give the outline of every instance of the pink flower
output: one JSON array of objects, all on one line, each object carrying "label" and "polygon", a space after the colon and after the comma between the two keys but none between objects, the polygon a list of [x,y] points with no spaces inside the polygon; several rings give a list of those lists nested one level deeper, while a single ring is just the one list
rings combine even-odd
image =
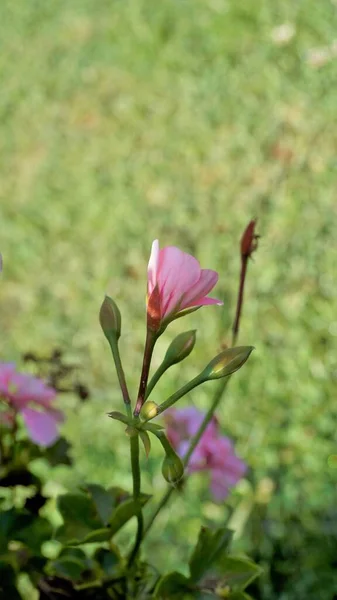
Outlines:
[{"label": "pink flower", "polygon": [[[190,473],[201,471],[210,471],[210,486],[213,497],[217,501],[223,501],[228,495],[230,490],[244,475],[247,469],[246,464],[240,459],[235,454],[232,442],[226,437],[219,434],[217,421],[214,416],[206,429],[199,443],[196,447],[189,462],[188,469]],[[205,415],[193,407],[183,409],[171,409],[165,414],[167,423],[167,435],[172,445],[182,458],[186,453],[192,436],[197,432]]]},{"label": "pink flower", "polygon": [[208,305],[215,304],[222,305],[221,301],[207,296],[218,281],[218,273],[212,270],[201,269],[198,261],[192,256],[173,246],[167,246],[160,250],[158,240],[154,240],[152,247],[151,254],[148,266],[148,299],[147,306],[149,326],[158,330],[163,321],[169,321],[179,316],[182,311]]},{"label": "pink flower", "polygon": [[51,406],[56,396],[55,390],[48,386],[41,380],[31,375],[17,372],[13,363],[0,363],[0,398],[7,406],[6,410],[0,413],[0,422],[9,426],[14,423],[16,414],[21,414],[27,427],[30,438],[36,443],[42,446],[49,446],[53,444],[59,436],[57,424],[63,421],[63,413]]}]

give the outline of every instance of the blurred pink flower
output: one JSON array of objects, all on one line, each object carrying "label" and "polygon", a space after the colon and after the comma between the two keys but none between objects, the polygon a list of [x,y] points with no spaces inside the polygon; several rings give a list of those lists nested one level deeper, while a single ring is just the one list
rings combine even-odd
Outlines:
[{"label": "blurred pink flower", "polygon": [[183,309],[196,308],[206,305],[216,304],[221,305],[221,301],[207,296],[218,281],[218,273],[208,269],[201,269],[198,261],[192,256],[173,246],[169,246],[159,249],[159,243],[157,239],[153,243],[148,268],[148,285],[147,306],[149,323],[154,328],[159,328],[163,320],[175,318]]},{"label": "blurred pink flower", "polygon": [[59,436],[57,424],[63,421],[63,413],[53,408],[52,404],[56,396],[56,392],[53,388],[49,387],[41,380],[31,375],[17,372],[13,363],[0,363],[0,401],[3,401],[7,406],[6,410],[0,413],[0,422],[9,426],[14,424],[16,414],[21,414],[28,430],[29,437],[36,443],[42,446],[49,446],[53,444]]},{"label": "blurred pink flower", "polygon": [[[246,464],[240,459],[235,454],[232,442],[226,437],[219,433],[218,424],[214,416],[193,453],[188,466],[188,472],[210,471],[210,488],[215,501],[221,501],[226,498],[230,490],[244,475],[247,469]],[[205,414],[192,407],[181,409],[172,409],[165,413],[168,439],[181,457],[186,454],[191,438],[198,431]]]}]

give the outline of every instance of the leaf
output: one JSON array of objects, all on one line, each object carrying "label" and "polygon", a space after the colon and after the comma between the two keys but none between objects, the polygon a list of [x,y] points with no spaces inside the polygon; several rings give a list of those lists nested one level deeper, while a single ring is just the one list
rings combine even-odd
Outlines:
[{"label": "leaf", "polygon": [[79,580],[83,572],[90,567],[90,561],[82,550],[73,548],[71,549],[67,548],[62,551],[58,557],[50,562],[47,567],[48,574],[69,578],[73,580]]},{"label": "leaf", "polygon": [[224,527],[213,530],[209,528],[202,527],[199,533],[198,541],[190,560],[189,563],[191,579],[194,581],[198,581],[210,568],[214,561],[216,561],[221,554],[227,550],[232,538],[232,532],[228,529]]},{"label": "leaf", "polygon": [[6,551],[10,541],[16,541],[20,531],[30,525],[34,520],[34,516],[27,511],[23,510],[19,510],[12,508],[8,510],[0,512],[0,552]]},{"label": "leaf", "polygon": [[101,520],[102,524],[107,525],[114,509],[120,502],[123,497],[129,497],[129,494],[120,488],[112,488],[106,489],[97,484],[88,484],[82,489],[87,492],[92,499],[96,508],[98,514]]},{"label": "leaf", "polygon": [[5,561],[0,560],[0,592],[1,598],[12,600],[22,600],[22,597],[17,590],[16,585],[16,574],[12,566],[11,566]]},{"label": "leaf", "polygon": [[215,565],[215,570],[221,581],[220,586],[229,586],[230,590],[234,592],[239,591],[241,592],[262,573],[262,569],[257,565],[246,557],[221,556]]},{"label": "leaf", "polygon": [[125,415],[122,413],[118,411],[113,411],[108,413],[108,416],[115,420],[117,420],[127,425],[129,425],[129,418]]},{"label": "leaf", "polygon": [[145,430],[155,434],[159,431],[163,430],[164,428],[163,426],[158,424],[147,422],[146,422],[141,425],[141,430]]},{"label": "leaf", "polygon": [[[66,543],[70,545],[95,541],[101,541],[104,539],[109,539],[109,530],[105,530],[105,534],[101,533],[104,525],[99,515],[94,502],[88,495],[78,493],[74,494],[67,494],[59,496],[57,505],[65,523],[57,530],[56,539],[62,543]],[[95,539],[95,533],[98,529],[98,534],[99,540]]]},{"label": "leaf", "polygon": [[35,516],[34,520],[15,534],[15,540],[23,543],[29,548],[34,551],[35,555],[40,553],[42,543],[51,539],[53,529],[51,523],[47,519],[40,517]]},{"label": "leaf", "polygon": [[100,565],[103,571],[106,578],[111,578],[119,575],[121,566],[121,557],[117,547],[112,545],[108,549],[100,548],[95,552],[94,558]]},{"label": "leaf", "polygon": [[172,572],[162,577],[158,583],[155,590],[154,597],[157,600],[189,600],[194,598],[193,591],[190,586],[190,581],[183,575],[178,572]]},{"label": "leaf", "polygon": [[[117,506],[113,513],[109,522],[110,526],[110,532],[112,536],[123,527],[124,524],[137,514],[139,506],[132,498],[126,500]],[[139,501],[140,506],[144,506],[152,496],[146,494],[141,494]]]},{"label": "leaf", "polygon": [[69,443],[65,438],[61,437],[51,446],[45,450],[45,456],[51,466],[55,466],[61,464],[68,465],[72,465],[72,460],[68,453],[71,447]]},{"label": "leaf", "polygon": [[151,448],[151,443],[150,438],[147,432],[145,431],[141,431],[140,430],[139,435],[141,439],[142,440],[146,455],[146,458],[148,458]]}]

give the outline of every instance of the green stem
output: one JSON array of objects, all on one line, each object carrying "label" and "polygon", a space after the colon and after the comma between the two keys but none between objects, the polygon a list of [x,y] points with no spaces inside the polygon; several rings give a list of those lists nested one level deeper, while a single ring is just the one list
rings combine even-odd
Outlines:
[{"label": "green stem", "polygon": [[110,347],[112,352],[120,387],[122,392],[123,400],[126,406],[126,411],[128,416],[132,416],[131,407],[131,403],[126,381],[124,372],[123,367],[121,361],[119,350],[118,343],[115,336],[110,336],[108,339]]},{"label": "green stem", "polygon": [[145,397],[145,399],[147,399],[158,382],[159,380],[169,367],[164,361],[159,367],[152,377],[150,381],[147,386]]},{"label": "green stem", "polygon": [[172,406],[183,396],[199,385],[205,382],[205,379],[199,375],[193,379],[168,398],[168,399],[158,406],[157,409],[156,415],[150,419],[146,419],[146,422],[157,416]]},{"label": "green stem", "polygon": [[130,438],[131,463],[133,480],[133,497],[137,510],[137,530],[135,542],[128,561],[128,566],[131,567],[137,556],[142,541],[144,524],[142,509],[140,505],[141,477],[139,458],[139,441],[138,434]]},{"label": "green stem", "polygon": [[137,400],[136,406],[134,412],[134,416],[138,416],[143,405],[145,401],[146,395],[146,391],[150,368],[151,361],[154,348],[157,338],[157,334],[150,329],[147,329],[146,339],[145,346],[142,369]]},{"label": "green stem", "polygon": [[[193,453],[200,440],[212,418],[216,410],[230,378],[228,377],[221,381],[214,395],[213,401],[202,422],[196,434],[192,439],[186,454],[183,460],[184,467],[186,468]],[[161,510],[165,507],[175,489],[173,486],[169,486],[151,516],[145,528],[143,535],[143,539],[147,534]]]}]

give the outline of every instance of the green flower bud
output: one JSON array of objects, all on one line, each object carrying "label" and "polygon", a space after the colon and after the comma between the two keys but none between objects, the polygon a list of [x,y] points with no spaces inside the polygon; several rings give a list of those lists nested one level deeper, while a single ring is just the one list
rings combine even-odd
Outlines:
[{"label": "green flower bud", "polygon": [[204,370],[202,374],[205,381],[208,380],[217,379],[228,376],[242,367],[249,357],[254,347],[252,346],[242,346],[227,349],[222,352],[212,360]]},{"label": "green flower bud", "polygon": [[140,416],[142,420],[146,420],[154,418],[157,415],[158,411],[158,406],[155,402],[151,401],[147,401],[142,407],[140,412]]},{"label": "green flower bud", "polygon": [[183,476],[184,472],[184,467],[182,461],[178,455],[171,449],[169,456],[167,453],[162,464],[162,473],[165,480],[169,483],[175,485],[180,481]]},{"label": "green flower bud", "polygon": [[164,362],[166,369],[170,366],[178,363],[185,359],[192,351],[194,347],[196,340],[196,330],[191,330],[180,334],[173,340],[168,349],[164,358]]},{"label": "green flower bud", "polygon": [[108,296],[105,297],[100,309],[99,318],[102,329],[105,335],[108,338],[114,335],[117,341],[120,337],[121,331],[121,315],[116,303]]}]

